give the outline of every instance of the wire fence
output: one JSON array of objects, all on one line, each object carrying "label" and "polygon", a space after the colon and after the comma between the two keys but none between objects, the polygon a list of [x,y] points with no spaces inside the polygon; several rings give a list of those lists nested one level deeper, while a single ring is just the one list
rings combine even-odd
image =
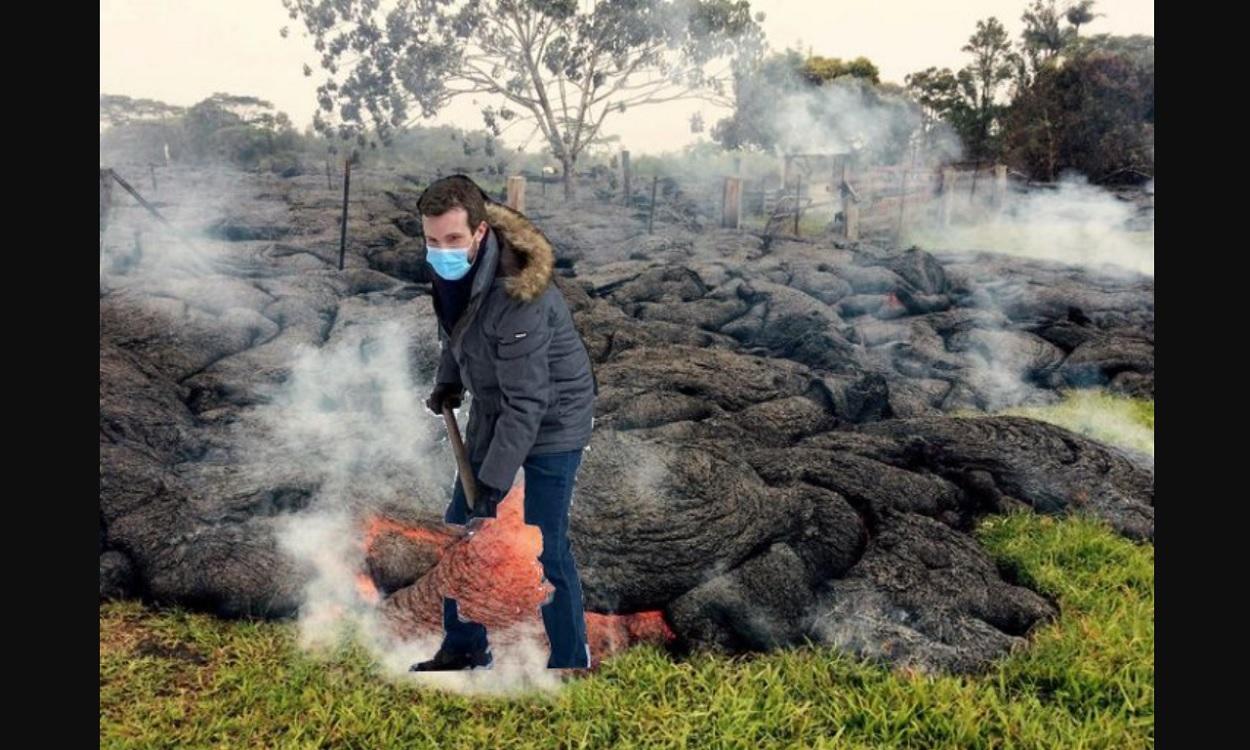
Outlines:
[{"label": "wire fence", "polygon": [[[713,228],[776,238],[837,239],[902,245],[911,230],[981,222],[1002,212],[1011,194],[1022,194],[1054,187],[1033,182],[1001,164],[861,165],[845,154],[793,154],[782,159],[775,170],[752,174],[697,173],[678,164],[668,173],[653,168],[632,171],[627,151],[613,167],[598,165],[571,174],[573,198],[566,197],[565,176],[548,171],[521,171],[510,175],[466,172],[496,199],[522,211],[539,214],[574,203],[616,207],[650,233],[677,225],[697,232]],[[346,208],[361,197],[404,188],[418,190],[457,169],[420,170],[405,166],[359,169],[342,162],[324,164],[326,203]],[[121,186],[160,221],[166,221],[155,206],[143,200],[135,184],[123,180],[116,170],[101,167],[101,246],[115,186]],[[147,165],[133,177],[146,177],[154,194],[158,192],[158,172],[171,168]],[[342,219],[338,250],[340,264],[351,238]]]},{"label": "wire fence", "polygon": [[[782,237],[810,238],[830,236],[848,240],[901,241],[910,228],[981,221],[1003,209],[1008,193],[1023,193],[1038,188],[1003,165],[887,166],[858,166],[844,159],[832,159],[820,171],[794,166],[763,176],[667,174],[648,173],[624,175],[619,168],[576,171],[572,176],[574,201],[621,206],[653,232],[657,224],[677,224],[696,230],[716,227]],[[563,175],[523,172],[508,177],[494,197],[524,210],[543,210],[567,203]],[[427,184],[441,174],[412,181]]]}]

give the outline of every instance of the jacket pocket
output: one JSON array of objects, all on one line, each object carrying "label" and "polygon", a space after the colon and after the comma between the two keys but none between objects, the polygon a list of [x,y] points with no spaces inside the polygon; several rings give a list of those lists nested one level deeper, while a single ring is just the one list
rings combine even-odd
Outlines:
[{"label": "jacket pocket", "polygon": [[515,359],[529,355],[541,349],[551,341],[552,330],[547,320],[545,309],[535,305],[529,305],[509,313],[499,321],[493,335],[497,357],[504,360]]},{"label": "jacket pocket", "polygon": [[550,338],[550,331],[540,329],[538,330],[518,330],[500,334],[497,338],[497,356],[502,360],[517,359],[529,355],[542,348]]},{"label": "jacket pocket", "polygon": [[562,424],[567,408],[566,403],[566,399],[562,398],[561,394],[558,388],[552,386],[550,392],[548,406],[541,423],[542,427],[547,428],[555,428]]}]

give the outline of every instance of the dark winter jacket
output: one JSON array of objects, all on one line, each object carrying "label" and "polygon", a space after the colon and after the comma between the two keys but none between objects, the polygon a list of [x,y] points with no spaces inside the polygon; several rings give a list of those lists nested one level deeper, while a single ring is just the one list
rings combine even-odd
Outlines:
[{"label": "dark winter jacket", "polygon": [[442,348],[436,383],[461,383],[472,396],[466,441],[472,461],[482,463],[477,479],[489,485],[506,491],[527,456],[580,449],[589,445],[596,388],[590,361],[562,294],[552,281],[555,253],[549,241],[528,218],[501,203],[486,201],[488,230],[474,264],[479,266],[472,282],[468,306],[450,331],[434,297]]}]

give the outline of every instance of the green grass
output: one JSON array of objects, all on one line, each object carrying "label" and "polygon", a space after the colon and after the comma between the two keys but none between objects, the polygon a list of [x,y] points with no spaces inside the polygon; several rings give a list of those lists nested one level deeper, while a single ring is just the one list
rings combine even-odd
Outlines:
[{"label": "green grass", "polygon": [[[826,211],[815,211],[800,215],[800,238],[817,238],[827,236],[829,232],[828,227],[831,215]],[[744,211],[740,217],[740,228],[744,231],[763,231],[766,227],[769,218],[768,214],[748,212]],[[794,228],[793,223],[793,215],[777,223],[776,232],[782,237],[793,237]],[[719,221],[719,214],[715,219]]]},{"label": "green grass", "polygon": [[[1153,399],[1137,399],[1096,389],[1065,390],[1062,402],[1048,406],[1011,408],[996,413],[1000,414],[1024,416],[1058,425],[1101,442],[1132,449],[1154,456],[1154,422],[1155,404]],[[956,416],[987,416],[980,412],[959,412]]]},{"label": "green grass", "polygon": [[606,661],[597,674],[568,684],[556,696],[479,697],[388,681],[371,655],[350,642],[324,659],[300,652],[293,624],[228,622],[175,609],[155,611],[133,602],[107,604],[100,609],[101,747],[240,747],[761,748],[777,747],[1126,748],[1154,746],[1154,547],[1130,543],[1095,521],[1021,514],[987,519],[977,534],[1001,565],[1021,581],[1059,600],[1062,615],[1033,632],[1031,643],[977,676],[932,676],[877,667],[814,645],[744,659],[701,653],[679,664],[655,646],[638,647]]}]

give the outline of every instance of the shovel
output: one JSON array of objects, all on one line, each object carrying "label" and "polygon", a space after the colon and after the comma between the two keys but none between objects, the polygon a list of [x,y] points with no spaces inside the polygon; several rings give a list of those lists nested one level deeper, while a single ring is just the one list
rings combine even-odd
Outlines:
[{"label": "shovel", "polygon": [[454,413],[450,407],[444,405],[442,412],[458,467],[458,473],[471,515],[475,507],[477,495],[477,485],[463,440]]}]

